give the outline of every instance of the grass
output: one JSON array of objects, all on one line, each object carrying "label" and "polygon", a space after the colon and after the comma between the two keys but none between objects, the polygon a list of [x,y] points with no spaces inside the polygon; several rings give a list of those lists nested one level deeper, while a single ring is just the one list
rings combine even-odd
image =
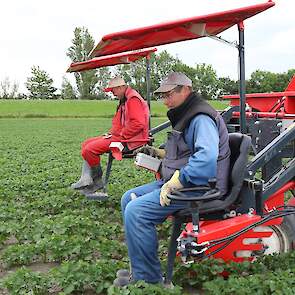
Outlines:
[{"label": "grass", "polygon": [[[186,294],[180,286],[187,290],[189,286],[201,286],[205,282],[212,282],[208,289],[218,286],[209,294],[229,294],[216,292],[216,288],[225,289],[227,282],[216,274],[222,273],[226,265],[220,265],[211,260],[184,266],[176,262],[175,281],[176,288],[170,290],[155,286],[144,285],[134,286],[129,290],[116,291],[110,286],[118,269],[128,267],[128,257],[124,239],[120,208],[120,200],[123,193],[131,188],[154,180],[154,176],[143,170],[137,170],[131,158],[120,161],[114,161],[109,186],[109,200],[105,202],[96,202],[88,201],[78,193],[70,190],[68,185],[77,180],[81,168],[80,145],[84,139],[103,133],[111,126],[110,118],[46,118],[4,119],[0,119],[0,165],[1,169],[0,178],[0,277],[2,281],[0,293],[5,295],[8,289],[11,294],[166,294]],[[159,250],[161,262],[165,264],[170,226],[169,220],[158,228],[160,237]],[[294,262],[294,255],[286,259],[277,257],[274,269],[285,266],[283,270],[290,269]],[[164,131],[156,135],[156,146],[163,142],[167,133]],[[166,118],[153,118],[153,126],[164,122]],[[244,274],[249,273],[250,265],[240,266]],[[239,281],[233,281],[230,286],[239,290]],[[259,261],[257,272],[263,272]],[[255,287],[263,279],[256,278]],[[105,168],[106,156],[103,156],[102,163]],[[47,102],[51,106],[61,102]],[[291,289],[286,289],[287,294],[293,294]],[[76,102],[81,105],[89,102]],[[199,294],[194,289],[192,294]],[[288,279],[292,274],[286,273]],[[238,294],[233,290],[231,294]],[[217,276],[218,282],[214,283]]]},{"label": "grass", "polygon": [[[0,100],[0,118],[111,118],[114,114],[118,101],[104,100],[97,101],[89,100],[54,100],[50,101],[44,100],[34,100],[30,101],[24,100],[16,101],[18,100]],[[151,106],[151,115],[154,117],[166,117],[167,108],[159,101],[152,101]],[[210,103],[217,109],[224,109],[228,104],[227,102],[219,101],[211,101]]]},{"label": "grass", "polygon": [[[153,180],[155,178],[150,173],[137,170],[132,160],[114,161],[109,189],[110,199],[105,203],[87,201],[82,195],[69,189],[69,185],[79,177],[81,168],[80,145],[84,139],[103,133],[110,127],[111,120],[106,118],[96,119],[4,119],[0,120],[0,164],[1,168],[0,181],[0,275],[9,280],[9,273],[14,275],[13,281],[22,282],[19,286],[13,283],[4,285],[14,294],[37,294],[26,289],[21,291],[26,286],[46,283],[53,278],[54,282],[63,289],[73,289],[79,291],[79,287],[75,285],[78,281],[83,285],[86,280],[85,276],[91,275],[101,282],[96,283],[103,295],[115,276],[117,269],[128,266],[127,257],[127,248],[121,243],[124,239],[122,225],[120,207],[120,199],[123,193],[130,188]],[[24,266],[28,269],[37,264],[43,270],[47,264],[53,265],[52,272],[44,272],[45,279],[34,276],[20,267]],[[77,272],[74,284],[69,278],[69,282],[64,282],[71,276],[75,267],[82,269]],[[154,125],[164,121],[155,117]],[[104,274],[95,274],[100,269]],[[106,155],[102,162],[105,167]],[[67,265],[71,262],[71,268]]]}]

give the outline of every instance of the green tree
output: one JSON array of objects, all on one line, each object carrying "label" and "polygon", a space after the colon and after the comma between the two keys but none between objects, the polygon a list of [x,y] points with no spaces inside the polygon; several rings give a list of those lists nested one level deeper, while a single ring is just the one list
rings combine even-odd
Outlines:
[{"label": "green tree", "polygon": [[146,96],[146,59],[142,59],[130,64],[125,64],[117,66],[115,71],[115,75],[121,76],[125,81],[130,86],[135,89],[144,97]]},{"label": "green tree", "polygon": [[61,98],[64,99],[77,99],[76,91],[72,85],[69,80],[64,77],[63,77],[61,89]]},{"label": "green tree", "polygon": [[258,93],[276,91],[282,91],[281,86],[277,85],[278,78],[277,74],[273,73],[269,71],[256,70],[251,74],[250,79],[247,84],[247,93]]},{"label": "green tree", "polygon": [[196,71],[195,84],[194,88],[197,92],[201,94],[204,99],[217,99],[220,93],[219,82],[216,72],[213,68],[212,65],[207,65],[204,63],[200,64],[197,64],[195,68]]},{"label": "green tree", "polygon": [[111,72],[109,68],[110,67],[103,67],[96,70],[96,78],[97,82],[96,84],[95,91],[97,99],[108,99],[109,97],[103,90],[107,85],[109,81],[111,76]]},{"label": "green tree", "polygon": [[164,51],[156,55],[154,55],[154,58],[151,58],[151,79],[152,91],[155,91],[157,87],[158,88],[160,83],[163,79],[166,75],[167,76],[170,72],[175,70],[176,65],[180,63],[180,60],[176,57],[174,57],[165,50]]},{"label": "green tree", "polygon": [[[94,40],[88,31],[88,29],[84,27],[76,27],[74,31],[74,37],[72,40],[73,45],[69,47],[66,54],[73,62],[78,62],[85,61],[89,59],[89,54],[94,46]],[[78,94],[79,99],[94,99],[98,98],[96,84],[101,77],[96,76],[97,70],[89,70],[87,71],[74,73],[75,77]],[[105,79],[105,75],[102,77]]]},{"label": "green tree", "polygon": [[18,83],[14,82],[11,82],[7,76],[3,81],[0,82],[0,98],[5,99],[13,99],[18,98]]},{"label": "green tree", "polygon": [[178,61],[174,67],[173,65],[173,71],[182,72],[188,77],[192,80],[193,87],[195,90],[195,85],[197,85],[197,73],[196,69],[185,64],[180,61]]},{"label": "green tree", "polygon": [[33,66],[31,69],[31,77],[27,77],[27,81],[25,84],[29,92],[29,97],[32,99],[52,99],[56,98],[55,92],[57,89],[52,85],[53,83],[53,79],[49,77],[49,75],[46,71],[42,70],[41,70],[39,66]]},{"label": "green tree", "polygon": [[237,81],[232,80],[228,77],[220,77],[219,80],[220,95],[238,94],[239,92],[239,86]]},{"label": "green tree", "polygon": [[[180,59],[175,58],[166,51],[164,51],[158,54],[151,54],[150,61],[150,83],[151,99],[155,98],[152,93],[159,87],[160,82],[169,72],[173,71],[176,64],[180,63]],[[144,96],[146,95],[146,59],[141,59],[133,63],[121,65],[116,66],[115,70],[115,74],[123,77],[126,82]]]},{"label": "green tree", "polygon": [[287,86],[292,78],[293,78],[294,75],[295,77],[295,69],[291,69],[287,71],[286,76],[287,81],[286,86],[287,88]]},{"label": "green tree", "polygon": [[247,88],[247,93],[252,93],[275,92],[279,92],[284,90],[287,86],[291,79],[295,73],[295,69],[290,69],[289,71],[282,73],[275,73],[268,71],[257,70],[251,74],[250,80],[248,81]]}]

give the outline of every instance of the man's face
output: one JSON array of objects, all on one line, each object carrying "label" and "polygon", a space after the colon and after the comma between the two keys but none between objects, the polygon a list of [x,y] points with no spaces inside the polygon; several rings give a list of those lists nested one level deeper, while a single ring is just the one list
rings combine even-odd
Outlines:
[{"label": "man's face", "polygon": [[177,87],[168,92],[164,93],[162,93],[161,97],[165,106],[169,109],[172,109],[177,107],[183,103],[190,93],[190,90],[185,86],[177,86]]},{"label": "man's face", "polygon": [[124,86],[120,86],[112,88],[111,92],[112,92],[114,96],[120,99],[124,98],[126,87]]}]

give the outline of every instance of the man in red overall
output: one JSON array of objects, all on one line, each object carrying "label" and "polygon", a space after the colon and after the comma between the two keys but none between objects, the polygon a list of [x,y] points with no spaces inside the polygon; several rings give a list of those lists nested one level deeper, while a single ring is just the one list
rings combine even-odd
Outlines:
[{"label": "man in red overall", "polygon": [[72,189],[85,190],[89,193],[93,192],[103,187],[102,176],[103,173],[100,164],[100,155],[110,151],[110,147],[111,142],[119,142],[122,140],[130,140],[130,142],[124,143],[125,147],[130,150],[135,149],[143,144],[142,140],[148,138],[149,126],[149,109],[146,102],[137,91],[126,85],[125,81],[120,77],[115,77],[109,81],[108,87],[104,91],[113,93],[113,95],[119,99],[119,104],[112,121],[112,126],[108,133],[104,135],[87,139],[82,144],[81,154],[83,159],[82,172],[80,179],[71,185]]}]

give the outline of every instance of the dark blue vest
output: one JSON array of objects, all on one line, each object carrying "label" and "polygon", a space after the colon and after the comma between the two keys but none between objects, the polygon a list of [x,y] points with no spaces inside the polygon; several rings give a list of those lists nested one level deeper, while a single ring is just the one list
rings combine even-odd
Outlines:
[{"label": "dark blue vest", "polygon": [[230,163],[230,152],[228,138],[228,132],[223,119],[216,110],[213,109],[208,103],[196,96],[194,101],[191,96],[192,103],[190,103],[189,108],[180,118],[174,126],[173,130],[169,133],[165,147],[166,155],[162,162],[161,174],[165,181],[169,180],[175,171],[178,170],[186,165],[191,155],[191,151],[185,141],[183,131],[188,128],[191,121],[194,117],[200,114],[208,115],[216,124],[219,134],[219,153],[217,163],[217,186],[224,195],[227,191],[228,185],[228,179]]}]

